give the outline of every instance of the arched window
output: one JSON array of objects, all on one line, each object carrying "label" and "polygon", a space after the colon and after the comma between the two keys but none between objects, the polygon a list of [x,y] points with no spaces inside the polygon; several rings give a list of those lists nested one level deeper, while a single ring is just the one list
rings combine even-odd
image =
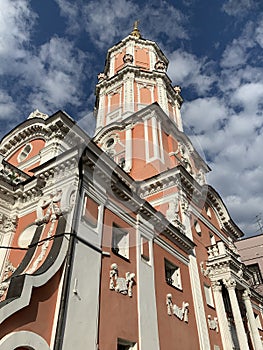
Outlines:
[{"label": "arched window", "polygon": [[17,159],[18,159],[19,162],[21,162],[25,160],[31,151],[32,149],[32,145],[30,144],[26,144],[19,154]]}]

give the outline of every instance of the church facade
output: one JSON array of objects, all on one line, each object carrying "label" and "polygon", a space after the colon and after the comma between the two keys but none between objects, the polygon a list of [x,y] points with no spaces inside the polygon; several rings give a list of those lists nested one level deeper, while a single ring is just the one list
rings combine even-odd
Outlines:
[{"label": "church facade", "polygon": [[167,73],[168,60],[155,42],[142,38],[136,23],[133,31],[124,39],[108,50],[104,72],[99,74],[96,89],[96,131],[92,139],[62,110],[50,116],[36,111],[2,139],[0,146],[0,331],[0,350],[85,350],[171,350],[175,349],[198,350],[262,349],[263,297],[254,286],[253,274],[243,262],[235,244],[244,234],[231,218],[219,194],[206,182],[206,174],[211,170],[184,132],[180,110],[183,102],[180,86],[173,87]]}]

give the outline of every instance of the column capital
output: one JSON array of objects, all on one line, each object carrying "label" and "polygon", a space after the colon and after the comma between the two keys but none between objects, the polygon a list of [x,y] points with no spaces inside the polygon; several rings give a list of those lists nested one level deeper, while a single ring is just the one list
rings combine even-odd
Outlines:
[{"label": "column capital", "polygon": [[221,292],[222,288],[222,286],[220,282],[221,281],[213,281],[215,282],[211,282],[211,286],[213,291],[216,291]]},{"label": "column capital", "polygon": [[243,300],[249,300],[251,295],[251,293],[249,289],[247,289],[243,291],[242,296]]},{"label": "column capital", "polygon": [[223,279],[223,282],[226,287],[228,290],[235,289],[236,287],[236,280],[234,278],[230,278],[228,279]]}]

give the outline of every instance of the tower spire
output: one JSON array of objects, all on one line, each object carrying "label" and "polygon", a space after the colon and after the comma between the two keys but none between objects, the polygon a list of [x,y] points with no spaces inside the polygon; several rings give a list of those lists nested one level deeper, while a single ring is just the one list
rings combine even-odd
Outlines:
[{"label": "tower spire", "polygon": [[129,34],[138,38],[141,38],[141,34],[138,28],[139,20],[136,20],[134,23],[132,32]]}]

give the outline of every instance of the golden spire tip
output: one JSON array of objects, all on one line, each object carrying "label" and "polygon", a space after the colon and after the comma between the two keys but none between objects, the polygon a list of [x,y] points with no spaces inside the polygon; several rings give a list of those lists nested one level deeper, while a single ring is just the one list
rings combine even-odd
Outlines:
[{"label": "golden spire tip", "polygon": [[133,29],[131,33],[129,34],[133,36],[134,36],[138,38],[141,38],[141,34],[138,28],[139,20],[136,20],[133,25]]}]

